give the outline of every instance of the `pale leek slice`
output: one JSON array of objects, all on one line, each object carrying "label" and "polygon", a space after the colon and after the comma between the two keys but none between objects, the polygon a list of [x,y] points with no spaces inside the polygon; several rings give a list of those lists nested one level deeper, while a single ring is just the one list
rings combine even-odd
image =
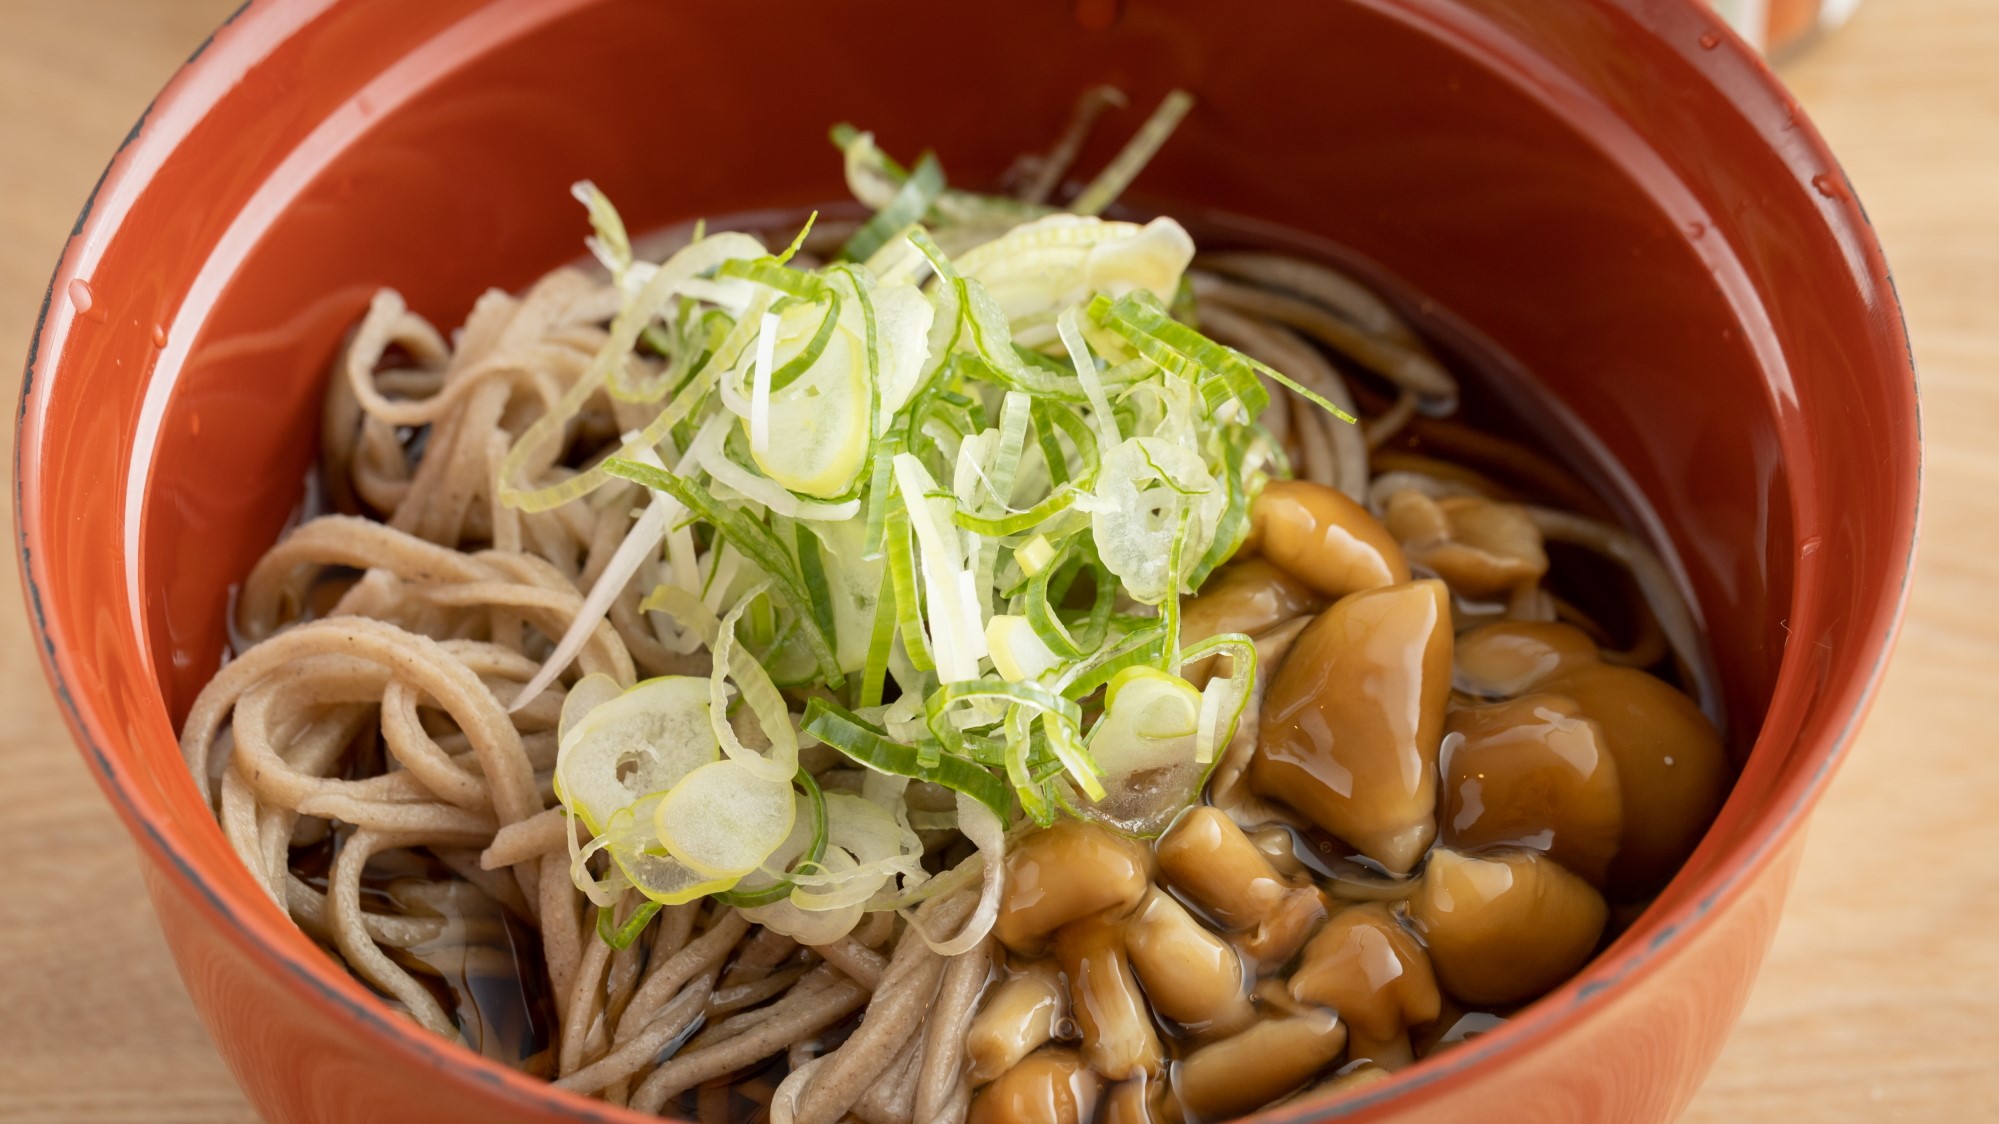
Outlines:
[{"label": "pale leek slice", "polygon": [[654,814],[658,838],[669,854],[700,873],[715,877],[740,878],[761,866],[790,834],[795,819],[794,799],[790,781],[770,781],[738,760],[728,759],[707,764],[683,777],[661,800]]},{"label": "pale leek slice", "polygon": [[1194,255],[1195,245],[1183,227],[1171,218],[1159,218],[1143,225],[1058,213],[1025,224],[954,259],[960,271],[983,286],[1009,321],[1047,320],[1016,332],[1014,339],[1025,346],[1039,346],[1055,339],[1054,314],[1086,303],[1098,292],[1117,298],[1141,289],[1163,302],[1171,299]]},{"label": "pale leek slice", "polygon": [[595,842],[601,842],[623,878],[650,899],[665,904],[679,904],[732,888],[739,879],[703,873],[664,853],[659,846],[655,826],[656,810],[666,794],[653,793],[615,814]]},{"label": "pale leek slice", "polygon": [[[772,438],[761,452],[752,444],[752,455],[765,475],[792,492],[815,497],[835,497],[848,490],[863,466],[871,439],[869,405],[872,393],[862,341],[842,326],[814,364],[791,384],[770,394],[765,424]],[[778,330],[778,359],[802,349],[808,340]],[[787,325],[793,318],[788,314],[779,321]],[[744,421],[747,427],[757,420],[754,415]]]},{"label": "pale leek slice", "polygon": [[1061,665],[1062,660],[1036,633],[1034,626],[1026,617],[1006,614],[996,614],[988,622],[986,632],[987,643],[995,671],[1009,682],[1036,680],[1044,673]]},{"label": "pale leek slice", "polygon": [[561,735],[554,778],[558,798],[580,816],[593,833],[601,833],[613,815],[647,795],[667,791],[694,770],[719,758],[721,749],[710,724],[708,680],[694,676],[668,676],[647,680],[588,709]]},{"label": "pale leek slice", "polygon": [[1097,553],[1133,599],[1144,604],[1158,604],[1185,591],[1175,587],[1178,575],[1169,573],[1169,560],[1178,545],[1181,556],[1198,557],[1204,552],[1227,503],[1227,491],[1212,477],[1202,456],[1178,443],[1151,437],[1131,437],[1106,453],[1089,507]]}]

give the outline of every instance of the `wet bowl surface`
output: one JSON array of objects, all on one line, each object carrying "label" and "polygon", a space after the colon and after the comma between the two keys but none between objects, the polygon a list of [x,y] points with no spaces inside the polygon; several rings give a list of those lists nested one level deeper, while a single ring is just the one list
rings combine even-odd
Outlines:
[{"label": "wet bowl surface", "polygon": [[1175,85],[1194,90],[1201,104],[1137,186],[1135,204],[1204,219],[1241,215],[1344,248],[1433,299],[1516,360],[1645,500],[1707,627],[1744,771],[1715,828],[1654,907],[1578,977],[1495,1032],[1345,1101],[1272,1109],[1266,1119],[1664,1121],[1687,1103],[1746,998],[1797,860],[1802,823],[1859,719],[1899,621],[1915,531],[1919,461],[1914,377],[1884,260],[1847,183],[1814,131],[1756,58],[1687,0],[1349,0],[1263,4],[1253,18],[1194,0],[1093,0],[953,9],[882,0],[863,19],[798,8],[778,34],[763,7],[608,0],[307,0],[251,4],[204,45],[134,130],[85,208],[50,287],[21,402],[16,504],[22,565],[48,671],[85,756],[142,848],[151,893],[190,993],[238,1078],[267,1117],[283,1122],[637,1120],[496,1067],[397,1018],[300,934],[242,871],[182,768],[175,730],[222,653],[228,589],[280,532],[313,455],[327,360],[375,287],[393,285],[436,324],[456,324],[485,287],[515,288],[575,255],[582,229],[567,184],[594,178],[640,230],[704,215],[809,205],[844,194],[825,128],[839,119],[871,126],[891,152],[935,147],[957,181],[977,185],[1059,130],[1080,82],[1113,81],[1144,106]]}]

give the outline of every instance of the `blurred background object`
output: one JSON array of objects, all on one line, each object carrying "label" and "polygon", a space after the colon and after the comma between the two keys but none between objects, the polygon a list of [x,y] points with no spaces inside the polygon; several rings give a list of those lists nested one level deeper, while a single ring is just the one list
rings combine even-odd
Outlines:
[{"label": "blurred background object", "polygon": [[1860,5],[1861,0],[1710,0],[1713,6],[1745,40],[1771,58],[1780,60],[1846,22]]}]

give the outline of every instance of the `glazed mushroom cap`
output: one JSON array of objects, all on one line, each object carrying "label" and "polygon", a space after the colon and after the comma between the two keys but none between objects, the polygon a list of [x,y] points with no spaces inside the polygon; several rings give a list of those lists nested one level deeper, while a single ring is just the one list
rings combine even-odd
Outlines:
[{"label": "glazed mushroom cap", "polygon": [[1118,1084],[1110,1090],[1104,1100],[1099,1124],[1152,1124],[1166,1118],[1167,1114],[1161,1111],[1159,1103],[1163,1098],[1167,1088],[1165,1081],[1139,1077]]},{"label": "glazed mushroom cap", "polygon": [[1559,985],[1585,963],[1596,947],[1608,913],[1603,898],[1593,887],[1540,852],[1506,851],[1475,856],[1440,847],[1432,852],[1409,910],[1413,924],[1426,943],[1437,978],[1452,996],[1470,1005],[1501,1005],[1528,1001]]},{"label": "glazed mushroom cap", "polygon": [[1252,843],[1280,876],[1290,880],[1310,877],[1310,869],[1297,855],[1297,841],[1291,830],[1281,825],[1266,825],[1246,832]]},{"label": "glazed mushroom cap", "polygon": [[1155,850],[1166,879],[1216,922],[1234,933],[1239,948],[1262,964],[1275,966],[1289,960],[1328,912],[1323,895],[1314,886],[1294,884],[1282,878],[1232,818],[1212,806],[1194,806],[1181,815],[1156,842]]},{"label": "glazed mushroom cap", "polygon": [[1175,1085],[1182,1106],[1190,1117],[1203,1120],[1221,1120],[1247,1113],[1302,1086],[1339,1057],[1346,1046],[1347,1032],[1333,1012],[1321,1010],[1259,1022],[1237,1035],[1194,1051],[1176,1068]]},{"label": "glazed mushroom cap", "polygon": [[1509,620],[1478,626],[1457,635],[1455,645],[1455,686],[1461,691],[1484,698],[1500,699],[1518,696],[1559,675],[1599,662],[1599,652],[1593,641],[1579,629],[1565,623]]},{"label": "glazed mushroom cap", "polygon": [[997,1078],[1054,1037],[1055,1028],[1067,1009],[1067,994],[1054,963],[1044,960],[1030,963],[994,987],[968,1027],[965,1047],[975,1085]]},{"label": "glazed mushroom cap", "polygon": [[1443,842],[1462,851],[1512,843],[1545,851],[1565,867],[1601,888],[1621,840],[1624,804],[1615,760],[1603,743],[1602,731],[1567,695],[1533,694],[1509,701],[1453,710],[1447,720],[1447,734],[1442,752],[1444,781],[1440,817]]},{"label": "glazed mushroom cap", "polygon": [[1069,981],[1070,1007],[1083,1039],[1082,1055],[1092,1069],[1110,1080],[1122,1080],[1143,1074],[1156,1075],[1163,1071],[1164,1055],[1145,997],[1130,967],[1121,922],[1099,915],[1072,922],[1057,932],[1055,940],[1056,955]]},{"label": "glazed mushroom cap", "polygon": [[1258,553],[1323,596],[1338,597],[1366,589],[1409,581],[1410,574],[1401,549],[1387,529],[1363,507],[1334,488],[1307,481],[1271,481],[1250,505],[1251,528],[1240,554]]},{"label": "glazed mushroom cap", "polygon": [[1268,915],[1252,931],[1234,936],[1235,944],[1258,964],[1273,968],[1287,962],[1309,938],[1329,914],[1330,905],[1324,893],[1314,886],[1296,887],[1282,899],[1277,908]]},{"label": "glazed mushroom cap", "polygon": [[1416,938],[1397,921],[1387,904],[1374,902],[1352,905],[1333,916],[1305,948],[1299,964],[1287,984],[1293,998],[1337,1010],[1356,1043],[1363,1039],[1381,1041],[1401,1037],[1408,1027],[1435,1020],[1442,1001],[1428,956]]},{"label": "glazed mushroom cap", "polygon": [[1269,685],[1260,717],[1259,741],[1247,774],[1253,792],[1287,804],[1397,875],[1413,868],[1435,836],[1436,764],[1451,681],[1452,639],[1449,597],[1441,581],[1423,580],[1355,593],[1334,604],[1303,631]]},{"label": "glazed mushroom cap", "polygon": [[[1319,611],[1324,605],[1324,598],[1264,557],[1249,557],[1226,565],[1208,578],[1198,596],[1185,600],[1181,606],[1180,640],[1183,647],[1225,633],[1237,633],[1254,637],[1298,616]],[[1182,668],[1181,675],[1197,686],[1203,686],[1217,657],[1210,656]]]},{"label": "glazed mushroom cap", "polygon": [[1454,591],[1469,597],[1489,597],[1540,581],[1549,566],[1540,533],[1522,507],[1474,496],[1457,495],[1434,499],[1411,489],[1393,493],[1386,504],[1385,521],[1410,563],[1427,568],[1445,580]]},{"label": "glazed mushroom cap", "polygon": [[1663,886],[1691,853],[1718,812],[1727,792],[1731,770],[1717,731],[1691,699],[1658,678],[1634,669],[1599,664],[1577,668],[1544,682],[1543,689],[1572,698],[1583,715],[1597,722],[1603,745],[1614,760],[1623,798],[1623,823],[1618,854],[1610,868],[1609,891],[1620,900],[1646,896]]},{"label": "glazed mushroom cap", "polygon": [[1248,1000],[1244,965],[1236,949],[1204,927],[1170,896],[1154,887],[1125,924],[1127,956],[1155,1011],[1195,1033],[1231,1034],[1254,1020],[1254,1012]]},{"label": "glazed mushroom cap", "polygon": [[1001,942],[1018,953],[1039,953],[1048,934],[1072,920],[1107,911],[1120,914],[1138,904],[1149,885],[1149,858],[1143,845],[1097,824],[1078,820],[1063,820],[1017,839],[1009,848],[1005,861],[1007,878],[994,933]]},{"label": "glazed mushroom cap", "polygon": [[1103,1080],[1088,1068],[1075,1050],[1059,1047],[1043,1047],[1010,1069],[980,1092],[970,1105],[969,1124],[1084,1124],[1094,1118]]}]

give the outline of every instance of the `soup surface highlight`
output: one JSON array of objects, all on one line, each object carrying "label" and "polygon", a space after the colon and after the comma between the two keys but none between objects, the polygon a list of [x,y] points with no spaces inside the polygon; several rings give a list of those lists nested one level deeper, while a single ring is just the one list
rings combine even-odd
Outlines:
[{"label": "soup surface highlight", "polygon": [[905,169],[847,126],[833,131],[866,219],[806,221],[802,230],[673,231],[639,253],[607,198],[581,183],[595,266],[554,271],[520,296],[489,291],[450,339],[383,290],[341,349],[326,398],[320,478],[330,511],[301,521],[246,576],[234,612],[238,651],[196,700],[182,734],[188,765],[245,865],[304,931],[408,1018],[501,1063],[635,1111],[718,1122],[1219,1122],[1294,1098],[1338,1096],[1492,1028],[1578,971],[1670,879],[1716,814],[1734,771],[1705,706],[1701,637],[1665,566],[1585,481],[1521,432],[1514,403],[1461,381],[1469,358],[1418,332],[1403,303],[1322,262],[1270,249],[1200,252],[1179,222],[1100,219],[1193,103],[1175,92],[1099,175],[1069,193],[1063,179],[1095,120],[1123,97],[1098,88],[1048,154],[1023,157],[997,195],[952,189],[931,155]]}]

